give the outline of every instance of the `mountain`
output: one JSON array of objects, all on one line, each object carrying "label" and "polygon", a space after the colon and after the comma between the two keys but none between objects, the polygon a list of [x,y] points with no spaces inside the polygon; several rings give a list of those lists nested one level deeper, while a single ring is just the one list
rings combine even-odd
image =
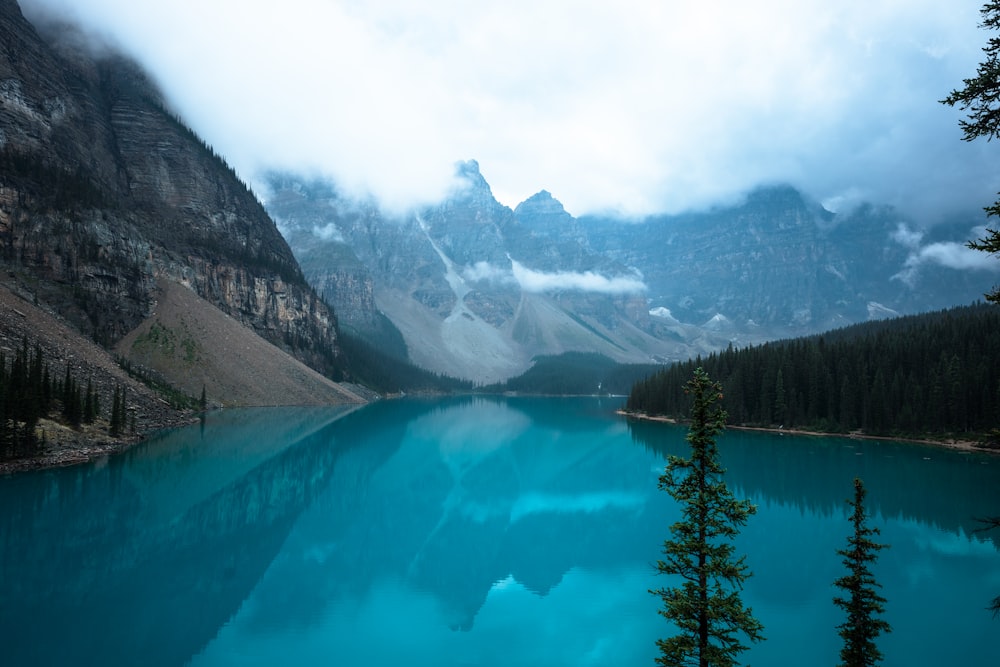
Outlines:
[{"label": "mountain", "polygon": [[[94,46],[71,25],[28,23],[15,0],[0,0],[0,261],[3,265],[2,287],[67,324],[76,335],[89,338],[126,359],[147,361],[159,376],[190,393],[205,386],[213,403],[283,403],[293,399],[268,390],[263,378],[312,376],[316,402],[351,402],[359,399],[329,381],[340,376],[341,365],[336,316],[305,280],[293,253],[260,202],[229,166],[171,112],[156,87],[135,63],[105,47]],[[262,383],[265,392],[235,399],[242,383]],[[219,330],[225,330],[243,346],[218,350]],[[172,338],[189,356],[187,365],[165,341]],[[164,332],[159,351],[148,334],[153,329]],[[137,351],[134,342],[144,334],[146,347]]]},{"label": "mountain", "polygon": [[[387,217],[372,203],[359,203],[340,194],[334,185],[321,181],[303,181],[285,173],[270,176],[267,207],[301,261],[306,277],[342,315],[342,326],[377,337],[385,330],[373,331],[369,322],[385,317],[401,333],[409,360],[432,371],[489,384],[518,374],[528,368],[536,355],[589,350],[626,363],[687,357],[691,353],[713,349],[725,341],[689,325],[661,326],[664,336],[647,326],[648,314],[644,295],[627,291],[637,281],[631,268],[590,251],[573,238],[545,239],[521,224],[513,211],[497,202],[474,161],[459,165],[460,187],[443,203],[404,217]],[[372,296],[361,316],[354,315],[361,304],[353,292],[347,294],[335,287],[344,266],[351,266],[350,280]],[[625,272],[617,283],[605,280],[604,276]],[[570,273],[546,273],[539,270],[554,266]],[[597,282],[595,292],[586,282]]]},{"label": "mountain", "polygon": [[[618,220],[587,218],[580,222],[588,228],[591,247],[596,251],[641,269],[649,287],[650,307],[668,309],[672,316],[684,321],[720,325],[720,315],[736,331],[764,330],[768,338],[795,336],[872,319],[967,304],[981,297],[989,282],[984,275],[927,264],[913,266],[914,250],[900,236],[917,226],[892,207],[864,205],[842,214],[834,214],[789,186],[773,186],[754,190],[738,205],[685,215],[652,217],[638,224],[623,225]],[[960,219],[935,230],[941,239],[963,244],[969,238],[974,222]]]},{"label": "mountain", "polygon": [[[571,352],[595,352],[622,363],[679,361],[721,348],[813,333],[866,320],[970,303],[985,290],[983,275],[918,261],[916,226],[891,207],[867,205],[836,215],[789,186],[763,187],[748,194],[742,202],[705,211],[631,221],[595,216],[576,218],[544,189],[512,210],[497,202],[474,160],[457,165],[458,186],[445,201],[404,216],[387,216],[372,202],[359,202],[341,194],[333,183],[286,174],[271,174],[266,206],[302,264],[306,277],[340,312],[343,326],[375,339],[404,340],[393,348],[424,368],[487,384],[518,375],[538,357]],[[975,222],[962,220],[935,229],[934,241],[965,242]]]}]

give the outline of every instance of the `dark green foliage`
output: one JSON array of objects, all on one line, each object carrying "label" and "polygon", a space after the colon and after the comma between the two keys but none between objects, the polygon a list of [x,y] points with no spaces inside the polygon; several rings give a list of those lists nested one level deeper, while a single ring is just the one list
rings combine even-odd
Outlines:
[{"label": "dark green foliage", "polygon": [[[977,532],[1000,528],[1000,516],[977,519],[982,525]],[[1000,596],[996,596],[991,602],[988,608],[993,614],[996,619],[1000,614]]]},{"label": "dark green foliage", "polygon": [[989,432],[1000,420],[1000,308],[979,304],[951,310],[863,324],[811,337],[727,350],[663,369],[633,386],[626,406],[629,411],[686,418],[686,402],[679,388],[695,367],[701,366],[723,384],[724,404],[733,424],[798,428],[831,432],[846,432],[862,428],[866,433],[887,435],[962,434],[968,437]]},{"label": "dark green foliage", "polygon": [[13,458],[33,455],[38,451],[40,444],[36,431],[38,420],[47,413],[49,406],[45,396],[51,394],[51,390],[41,386],[47,374],[40,349],[36,346],[33,351],[29,347],[28,341],[25,337],[8,369],[5,355],[0,352],[0,458]]},{"label": "dark green foliage", "polygon": [[114,390],[111,412],[109,420],[109,432],[112,437],[116,437],[120,436],[125,426],[125,408],[124,391],[117,384]]},{"label": "dark green foliage", "polygon": [[523,393],[551,395],[566,395],[625,394],[638,379],[654,371],[658,367],[654,365],[622,365],[605,356],[594,353],[570,352],[557,355],[535,357],[533,366],[526,372],[501,384],[487,389],[498,391],[511,391]]},{"label": "dark green foliage", "polygon": [[679,634],[656,642],[662,654],[656,661],[665,666],[694,665],[701,667],[728,667],[737,664],[736,657],[748,647],[741,642],[741,635],[754,642],[762,640],[763,626],[739,598],[743,583],[750,575],[744,557],[735,557],[733,539],[756,509],[749,501],[735,500],[722,478],[724,471],[719,462],[715,438],[724,428],[726,415],[716,404],[722,397],[720,383],[711,381],[703,369],[697,368],[683,390],[694,397],[687,440],[691,447],[691,457],[687,459],[671,455],[658,484],[681,505],[682,519],[671,526],[671,538],[665,541],[662,560],[657,561],[658,572],[680,578],[682,584],[649,591],[663,599],[663,608],[658,612],[679,629]]},{"label": "dark green foliage", "polygon": [[191,230],[186,239],[186,244],[192,253],[208,258],[222,256],[230,258],[239,266],[258,272],[277,275],[284,281],[291,284],[305,285],[306,281],[298,264],[289,258],[284,258],[272,252],[265,245],[253,249],[234,240],[214,234],[207,234],[197,230]]},{"label": "dark green foliage", "polygon": [[9,366],[6,356],[0,351],[0,460],[33,456],[39,453],[45,441],[45,433],[38,434],[38,421],[44,417],[76,428],[97,422],[101,415],[100,394],[90,378],[83,389],[68,364],[60,379],[54,378],[38,343],[32,350],[26,337]]},{"label": "dark green foliage", "polygon": [[73,171],[61,168],[43,160],[40,156],[19,152],[7,145],[0,153],[0,184],[16,186],[22,198],[28,196],[33,200],[35,207],[43,211],[61,210],[81,210],[105,208],[109,207],[109,199],[101,188],[91,178],[81,165]]},{"label": "dark green foliage", "polygon": [[[960,120],[959,124],[963,132],[963,140],[972,141],[983,136],[989,140],[1000,136],[1000,38],[994,34],[1000,30],[1000,2],[994,0],[985,4],[981,10],[982,20],[980,27],[994,32],[984,48],[985,60],[979,64],[975,78],[963,79],[964,87],[960,90],[955,90],[941,102],[968,112],[968,120]],[[1000,253],[1000,230],[987,228],[985,238],[968,243],[970,248],[994,254]],[[1000,200],[984,209],[989,216],[1000,216]],[[1000,287],[995,287],[985,297],[990,301],[1000,303]]]},{"label": "dark green foliage", "polygon": [[338,343],[347,361],[347,373],[350,380],[382,393],[415,392],[446,392],[469,391],[474,387],[471,382],[440,375],[415,366],[392,355],[384,353],[361,338],[347,333],[342,332]]},{"label": "dark green foliage", "polygon": [[848,548],[836,552],[841,555],[848,574],[836,580],[833,584],[844,591],[844,596],[834,596],[834,603],[846,612],[847,618],[843,624],[837,626],[844,645],[840,653],[841,667],[866,667],[878,664],[883,657],[875,642],[879,634],[891,632],[890,624],[877,616],[884,612],[885,598],[878,594],[877,589],[881,587],[876,581],[870,569],[877,560],[878,552],[888,546],[873,541],[873,537],[879,534],[879,530],[868,526],[864,503],[866,493],[862,480],[854,478],[854,499],[850,503],[852,510],[851,521],[854,531],[848,538]]},{"label": "dark green foliage", "polygon": [[90,424],[94,422],[98,415],[99,409],[97,396],[94,390],[92,381],[88,380],[88,382],[85,394],[82,415],[82,419],[84,423]]},{"label": "dark green foliage", "polygon": [[119,366],[131,377],[141,382],[154,391],[173,408],[181,410],[197,409],[199,404],[198,400],[184,393],[170,385],[161,375],[150,369],[135,365],[126,359],[119,357],[115,359]]}]

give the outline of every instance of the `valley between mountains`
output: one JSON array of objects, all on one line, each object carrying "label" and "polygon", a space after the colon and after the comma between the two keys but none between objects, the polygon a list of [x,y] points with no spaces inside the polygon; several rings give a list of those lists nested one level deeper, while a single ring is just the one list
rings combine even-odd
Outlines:
[{"label": "valley between mountains", "polygon": [[[77,459],[92,444],[111,451],[165,426],[190,421],[199,407],[366,403],[387,392],[495,387],[532,369],[539,359],[577,353],[624,364],[668,364],[725,348],[814,333],[863,321],[971,303],[996,273],[958,268],[941,258],[973,237],[982,216],[958,214],[929,229],[878,202],[833,212],[790,185],[768,184],[708,210],[627,220],[611,215],[573,216],[545,189],[511,209],[498,202],[476,160],[457,162],[453,189],[443,201],[404,213],[387,213],[372,200],[348,197],[331,181],[295,173],[268,171],[255,193],[210,145],[188,128],[140,66],[111,48],[94,49],[77,27],[52,20],[29,23],[15,0],[0,0],[0,350],[12,367],[43,358],[48,385],[87,386],[104,410],[91,425],[68,428],[31,405],[24,390],[13,395],[28,418],[14,417],[5,452],[31,452],[25,460],[49,464]],[[107,411],[122,391],[131,428],[112,437]]]}]

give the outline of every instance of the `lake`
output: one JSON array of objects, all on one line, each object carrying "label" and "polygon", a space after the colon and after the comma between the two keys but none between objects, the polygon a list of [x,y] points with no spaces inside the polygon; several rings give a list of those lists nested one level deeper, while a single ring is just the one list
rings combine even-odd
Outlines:
[{"label": "lake", "polygon": [[[649,589],[668,584],[652,567],[679,509],[656,484],[667,454],[686,454],[683,426],[628,422],[613,413],[623,401],[604,398],[477,398],[385,401],[356,410],[319,408],[235,410],[210,414],[203,424],[163,434],[121,455],[78,467],[0,477],[0,640],[4,665],[428,665],[653,665],[656,639],[671,634]],[[975,517],[1000,513],[1000,458],[900,443],[727,431],[718,440],[730,487],[759,506],[737,542],[754,574],[743,592],[768,637],[742,656],[743,665],[836,665],[842,612],[832,604],[834,580],[846,572],[835,550],[845,547],[853,477],[863,477],[881,541],[890,544],[874,568],[894,631],[879,640],[887,666],[1000,664],[1000,623],[985,608],[1000,591],[1000,535],[976,533]]]}]

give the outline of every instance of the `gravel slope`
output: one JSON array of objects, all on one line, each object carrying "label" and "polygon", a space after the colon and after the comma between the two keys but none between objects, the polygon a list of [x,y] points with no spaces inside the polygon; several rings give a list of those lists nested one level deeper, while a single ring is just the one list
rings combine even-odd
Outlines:
[{"label": "gravel slope", "polygon": [[[177,283],[163,283],[154,314],[121,342],[114,352],[128,358],[135,364],[147,365],[182,392],[198,398],[204,385],[210,406],[340,405],[365,403],[377,397],[366,389],[332,382],[253,333]],[[46,440],[45,450],[37,458],[0,462],[0,474],[19,470],[73,464],[120,451],[156,431],[196,421],[194,412],[172,408],[161,396],[126,373],[110,353],[82,335],[56,315],[34,304],[31,290],[10,273],[0,277],[0,348],[10,361],[26,336],[32,350],[37,342],[52,374],[60,378],[68,365],[72,374],[84,385],[90,379],[99,395],[104,418],[78,431],[44,419],[40,424]],[[136,429],[118,438],[109,437],[107,419],[116,385],[125,388],[129,421],[133,415]],[[170,345],[150,345],[148,334],[156,323],[161,329],[163,339],[174,336],[173,352],[167,355]],[[146,345],[140,344],[145,333]]]},{"label": "gravel slope", "polygon": [[[154,431],[194,421],[194,413],[174,409],[148,387],[128,376],[105,350],[77,332],[56,316],[34,305],[28,292],[13,278],[6,276],[0,283],[0,347],[7,356],[8,364],[27,336],[31,348],[38,344],[53,376],[62,377],[68,365],[73,376],[84,386],[89,379],[98,393],[104,418],[93,425],[77,431],[46,420],[39,423],[47,443],[41,456],[28,460],[0,462],[0,473],[21,469],[71,464],[121,450]],[[107,430],[107,419],[116,385],[125,388],[128,412],[135,417],[136,431],[117,438],[109,437]]]},{"label": "gravel slope", "polygon": [[160,282],[154,313],[120,342],[115,351],[135,364],[154,370],[176,388],[190,396],[199,397],[204,386],[209,405],[228,407],[244,406],[321,405],[363,403],[368,401],[357,389],[333,382],[269,343],[216,308],[182,285],[166,280]]}]

